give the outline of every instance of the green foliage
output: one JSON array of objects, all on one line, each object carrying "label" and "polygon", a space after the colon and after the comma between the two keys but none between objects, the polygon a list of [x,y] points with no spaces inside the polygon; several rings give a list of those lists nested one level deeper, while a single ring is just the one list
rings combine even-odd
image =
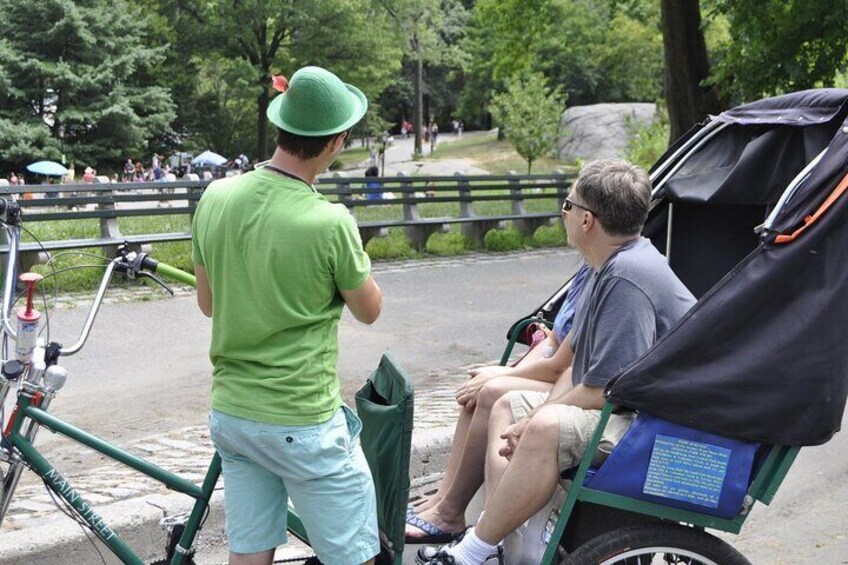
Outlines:
[{"label": "green foliage", "polygon": [[533,237],[533,240],[536,245],[543,247],[548,247],[563,246],[567,244],[567,236],[562,222],[558,222],[552,226],[543,226],[537,229]]},{"label": "green foliage", "polygon": [[426,244],[425,250],[429,253],[442,256],[463,254],[476,247],[473,242],[466,239],[456,227],[446,234],[436,233],[430,236]]},{"label": "green foliage", "polygon": [[623,101],[653,101],[659,97],[663,86],[663,48],[661,35],[657,32],[655,20],[646,22],[640,21],[620,11],[609,21],[609,27],[604,41],[597,49],[597,63],[600,71],[599,88],[605,99]]},{"label": "green foliage", "polygon": [[561,127],[561,117],[565,105],[562,96],[558,90],[549,88],[544,77],[539,74],[531,74],[522,78],[517,78],[510,83],[506,92],[495,96],[491,105],[491,111],[498,123],[502,125],[506,136],[515,149],[527,162],[527,173],[531,172],[533,162],[552,151],[556,145]]},{"label": "green foliage", "polygon": [[475,4],[464,48],[470,55],[462,97],[462,115],[478,117],[486,111],[491,93],[503,91],[508,80],[517,73],[540,72],[563,90],[572,104],[586,104],[604,101],[653,101],[661,95],[663,58],[658,3],[652,0],[607,1],[603,0],[481,0]]},{"label": "green foliage", "polygon": [[140,153],[152,138],[168,135],[175,113],[170,93],[151,78],[153,67],[162,60],[164,48],[150,45],[146,41],[147,21],[141,12],[123,0],[46,0],[35,2],[24,0],[5,0],[0,6],[0,25],[5,30],[0,49],[0,153],[5,165],[19,166],[37,159],[61,159],[64,152],[72,162],[118,164],[129,153]]},{"label": "green foliage", "polygon": [[251,95],[254,71],[248,63],[241,59],[226,58],[215,52],[204,56],[197,56],[192,59],[191,66],[197,69],[196,80],[193,95],[198,105],[204,108],[203,114],[192,124],[193,134],[186,140],[185,149],[197,153],[209,149],[226,156],[244,153],[253,155],[257,154],[256,126],[255,122],[256,108],[256,97]]},{"label": "green foliage", "polygon": [[371,100],[386,87],[400,64],[400,49],[395,45],[393,31],[385,14],[367,0],[323,0],[319,2],[293,2],[289,0],[211,0],[202,4],[201,18],[206,25],[206,30],[211,49],[227,59],[242,59],[250,68],[245,84],[239,87],[250,103],[244,104],[254,115],[257,155],[263,155],[271,135],[264,116],[268,104],[272,98],[271,75],[280,74],[290,77],[296,69],[306,65],[318,65],[328,68],[344,80],[360,87]]},{"label": "green foliage", "polygon": [[524,248],[525,244],[524,238],[520,232],[513,228],[501,230],[492,229],[487,232],[484,237],[483,241],[483,245],[486,250],[496,252],[512,251]]},{"label": "green foliage", "polygon": [[702,5],[711,12],[712,17],[725,16],[729,24],[729,39],[719,44],[712,54],[716,60],[711,81],[726,92],[731,92],[743,100],[752,100],[763,96],[815,87],[832,85],[836,72],[843,67],[848,49],[848,37],[845,33],[845,22],[848,18],[848,2],[811,2],[803,0],[705,0]]},{"label": "green foliage", "polygon": [[627,148],[627,159],[631,162],[648,170],[665,152],[668,146],[669,132],[668,114],[664,106],[658,106],[656,118],[651,125],[646,126],[634,121],[628,122],[627,129],[631,136]]},{"label": "green foliage", "polygon": [[395,259],[402,259],[414,257],[418,254],[412,247],[407,239],[402,228],[391,228],[387,237],[374,238],[369,241],[366,246],[366,251],[372,259],[376,260]]}]

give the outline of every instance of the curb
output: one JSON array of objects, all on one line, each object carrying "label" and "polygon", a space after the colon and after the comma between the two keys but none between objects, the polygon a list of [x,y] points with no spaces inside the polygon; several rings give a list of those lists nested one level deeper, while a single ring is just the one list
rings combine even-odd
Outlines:
[{"label": "curb", "polygon": [[[121,563],[111,553],[101,548],[102,555],[98,553],[79,525],[65,515],[51,515],[28,523],[25,529],[0,531],[0,565],[60,565],[104,562],[110,565]],[[94,507],[105,520],[145,562],[163,558],[165,539],[160,523],[164,509],[171,515],[190,511],[192,498],[179,494],[165,495],[148,495]],[[410,467],[412,489],[417,490],[433,484],[438,478],[450,450],[453,432],[453,425],[436,428],[422,429],[413,433]],[[195,543],[202,561],[205,546],[225,545],[223,500],[223,492],[219,490],[212,497],[209,516]],[[303,551],[296,551],[291,557],[303,555]],[[277,559],[288,557],[278,551]]]}]

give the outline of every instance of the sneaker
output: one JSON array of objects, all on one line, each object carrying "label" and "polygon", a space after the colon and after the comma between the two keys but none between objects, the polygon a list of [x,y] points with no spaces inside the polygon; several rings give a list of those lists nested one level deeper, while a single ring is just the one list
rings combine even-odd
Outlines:
[{"label": "sneaker", "polygon": [[[448,544],[441,546],[425,546],[420,548],[417,552],[415,561],[416,565],[458,565],[455,557],[448,552],[448,548],[457,544],[461,540],[457,540]],[[484,561],[484,565],[504,565],[504,549],[502,544],[498,544],[496,553],[491,555]]]},{"label": "sneaker", "polygon": [[416,565],[424,565],[431,562],[439,553],[446,553],[447,548],[452,547],[457,542],[452,542],[452,543],[440,546],[424,546],[418,549],[415,561]]},{"label": "sneaker", "polygon": [[[444,549],[446,546],[438,549],[430,546],[419,549],[416,555],[416,565],[457,565],[457,562],[454,556],[450,554]],[[425,550],[430,550],[430,552],[425,553]],[[424,558],[426,554],[429,557]]]}]

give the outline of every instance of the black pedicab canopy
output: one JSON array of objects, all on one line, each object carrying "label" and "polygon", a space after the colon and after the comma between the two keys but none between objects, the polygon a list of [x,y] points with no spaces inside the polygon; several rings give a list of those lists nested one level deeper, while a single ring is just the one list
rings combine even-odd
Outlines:
[{"label": "black pedicab canopy", "polygon": [[677,326],[607,385],[607,396],[612,401],[679,423],[733,438],[770,444],[814,445],[826,442],[840,427],[848,393],[848,352],[842,332],[848,317],[848,194],[843,193],[848,185],[848,90],[824,89],[784,95],[735,108],[709,120],[704,127],[670,149],[652,172],[656,197],[645,233],[666,253],[673,268],[700,300]]}]

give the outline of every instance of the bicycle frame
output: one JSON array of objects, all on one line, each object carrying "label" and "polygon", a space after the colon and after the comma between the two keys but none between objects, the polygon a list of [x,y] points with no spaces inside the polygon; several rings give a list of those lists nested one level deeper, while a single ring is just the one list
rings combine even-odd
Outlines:
[{"label": "bicycle frame", "polygon": [[210,499],[221,471],[220,459],[217,453],[213,456],[204,479],[200,487],[178,476],[59,419],[38,407],[40,400],[39,395],[23,393],[18,395],[17,414],[3,438],[17,450],[22,461],[44,480],[51,490],[73,507],[95,535],[118,557],[125,563],[143,565],[143,560],[109,526],[38,450],[22,431],[24,419],[28,418],[47,429],[61,434],[114,460],[122,463],[163,484],[170,489],[196,499],[174,555],[171,561],[172,565],[181,564],[192,545],[208,507]]},{"label": "bicycle frame", "polygon": [[[217,453],[213,456],[201,486],[195,484],[109,443],[48,413],[47,409],[55,392],[46,390],[35,381],[21,379],[14,411],[2,435],[3,454],[11,464],[9,473],[3,480],[2,498],[0,498],[0,521],[8,507],[24,465],[30,467],[45,483],[49,489],[71,506],[94,534],[124,563],[143,565],[143,561],[39,451],[33,444],[37,430],[42,427],[63,435],[135,470],[177,492],[193,497],[195,501],[172,557],[171,564],[178,565],[185,562],[208,509],[210,500],[221,471],[221,462]],[[16,338],[15,332],[8,320],[14,276],[20,231],[16,228],[9,231],[10,250],[3,294],[3,326],[12,339]],[[99,305],[116,265],[115,261],[108,263],[103,279],[79,340],[73,346],[60,350],[65,355],[72,355],[81,349],[93,324]],[[195,276],[168,265],[151,261],[148,268],[173,280],[196,286]]]}]

